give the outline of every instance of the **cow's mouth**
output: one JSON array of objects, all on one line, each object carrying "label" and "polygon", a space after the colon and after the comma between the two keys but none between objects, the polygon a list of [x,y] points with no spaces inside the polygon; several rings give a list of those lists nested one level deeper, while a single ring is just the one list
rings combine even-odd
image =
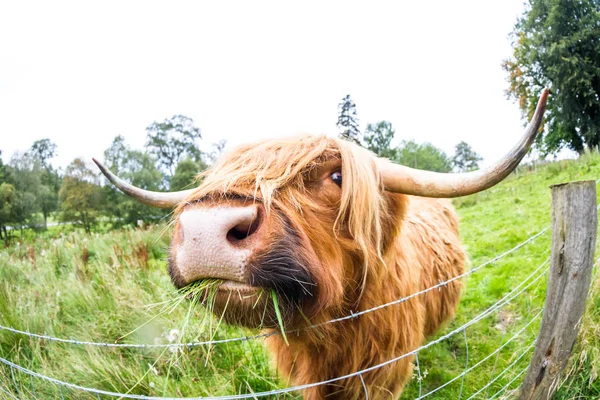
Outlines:
[{"label": "cow's mouth", "polygon": [[224,280],[217,288],[217,290],[222,291],[237,291],[246,293],[255,292],[262,289],[259,287],[250,285],[242,282],[230,280]]},{"label": "cow's mouth", "polygon": [[203,278],[190,283],[179,290],[183,291],[188,299],[206,298],[221,293],[239,294],[244,296],[253,295],[265,289],[241,281],[227,280],[212,278]]},{"label": "cow's mouth", "polygon": [[[279,321],[272,298],[276,296],[274,290],[266,287],[256,286],[241,281],[206,278],[192,282],[180,289],[186,299],[214,314],[217,318],[221,318],[226,322],[236,325],[241,325],[251,328],[272,328],[280,326]],[[291,316],[286,300],[281,297],[280,311],[285,319],[285,326],[289,323]]]}]

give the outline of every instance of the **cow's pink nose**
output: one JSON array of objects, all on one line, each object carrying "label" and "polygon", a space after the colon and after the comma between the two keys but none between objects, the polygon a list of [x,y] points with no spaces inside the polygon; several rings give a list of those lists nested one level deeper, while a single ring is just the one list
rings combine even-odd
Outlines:
[{"label": "cow's pink nose", "polygon": [[258,204],[244,207],[229,207],[225,206],[205,208],[199,207],[186,210],[179,217],[180,228],[179,243],[174,244],[173,250],[177,268],[182,278],[188,283],[205,278],[217,278],[245,282],[246,266],[257,244],[262,218]]}]

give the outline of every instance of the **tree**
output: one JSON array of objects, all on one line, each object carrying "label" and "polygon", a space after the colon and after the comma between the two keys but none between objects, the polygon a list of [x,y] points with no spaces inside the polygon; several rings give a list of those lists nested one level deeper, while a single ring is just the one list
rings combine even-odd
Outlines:
[{"label": "tree", "polygon": [[201,134],[200,129],[194,126],[194,122],[191,118],[181,115],[176,115],[169,119],[166,119],[162,122],[154,122],[146,128],[147,134],[146,148],[155,156],[165,175],[166,184],[175,173],[175,170],[180,161],[185,158],[190,158],[197,162],[201,161],[202,154],[197,145],[196,141],[201,138]]},{"label": "tree", "polygon": [[24,228],[35,228],[39,226],[35,217],[38,210],[38,206],[36,201],[36,197],[33,193],[20,191],[16,190],[14,199],[12,200],[11,211],[11,216],[10,220],[11,224],[14,228],[18,228],[22,232]]},{"label": "tree", "polygon": [[47,139],[43,139],[35,141],[28,152],[31,156],[35,158],[40,162],[42,167],[46,170],[49,166],[49,160],[53,158],[56,154],[56,144],[52,143],[50,139],[46,138]]},{"label": "tree", "polygon": [[474,151],[468,143],[461,141],[455,147],[455,153],[452,159],[452,164],[455,170],[462,172],[474,170],[478,168],[478,162],[482,160],[482,157]]},{"label": "tree", "polygon": [[355,104],[349,95],[346,95],[338,105],[338,115],[337,126],[340,130],[339,135],[340,137],[354,142],[360,145],[360,136],[361,136],[358,125],[359,125],[356,108]]},{"label": "tree", "polygon": [[427,142],[420,144],[412,140],[408,141],[402,141],[397,150],[397,155],[394,161],[398,162],[400,164],[419,169],[441,172],[448,172],[452,169],[451,161],[447,155],[440,149]]},{"label": "tree", "polygon": [[41,184],[36,195],[36,200],[40,210],[42,212],[44,223],[44,229],[47,229],[47,219],[50,214],[58,209],[58,192],[51,187],[47,185]]},{"label": "tree", "polygon": [[[136,186],[146,190],[157,191],[162,188],[161,183],[163,176],[156,166],[156,160],[152,155],[131,149],[125,142],[124,138],[120,135],[115,137],[111,145],[104,153],[105,162],[112,171]],[[141,204],[124,195],[112,185],[104,185],[104,211],[111,217],[115,217],[116,224],[125,223],[135,224],[139,220],[152,220],[164,217],[166,213],[165,211]]]},{"label": "tree", "polygon": [[364,147],[381,157],[393,159],[397,156],[397,150],[391,147],[391,142],[394,137],[395,133],[391,123],[387,121],[381,121],[375,124],[368,124],[363,137]]},{"label": "tree", "polygon": [[194,183],[199,172],[203,170],[204,166],[199,164],[195,162],[191,159],[185,159],[180,162],[177,166],[175,173],[172,178],[170,184],[170,191],[177,191],[181,190],[190,189]]},{"label": "tree", "polygon": [[85,163],[82,159],[77,158],[67,167],[59,195],[61,202],[61,219],[81,225],[87,233],[91,233],[91,229],[96,222],[102,207],[102,197],[103,193],[101,188],[98,184],[98,177]]},{"label": "tree", "polygon": [[44,219],[44,230],[47,226],[47,219],[50,213],[58,209],[58,192],[61,184],[59,175],[53,168],[49,161],[56,155],[56,145],[48,138],[35,141],[29,150],[26,154],[40,164],[42,169],[40,179],[41,185],[36,193],[36,198]]},{"label": "tree", "polygon": [[600,142],[600,0],[529,0],[526,10],[518,21],[512,34],[514,41],[513,57],[503,63],[503,68],[508,72],[510,85],[507,91],[508,96],[518,101],[524,116],[530,118],[533,114],[539,95],[544,87],[551,87],[552,99],[549,103],[546,115],[547,121],[543,135],[539,135],[536,145],[544,155],[558,152],[561,148],[566,147],[581,154],[587,148],[592,149],[597,148]]},{"label": "tree", "polygon": [[109,148],[104,151],[104,160],[109,169],[110,169],[115,173],[120,174],[127,160],[130,149],[125,142],[125,138],[121,135],[117,135],[113,140]]},{"label": "tree", "polygon": [[[11,185],[11,195],[7,196],[8,190],[5,186],[5,206],[8,207],[6,202],[10,196],[10,216],[5,211],[2,217],[6,225],[9,221],[12,226],[22,230],[24,227],[45,228],[48,214],[57,208],[57,195],[60,178],[48,162],[48,158],[41,158],[37,152],[31,150],[24,153],[14,153],[9,165],[5,166],[0,163],[0,184],[6,183]],[[40,210],[43,216],[43,226],[39,216]],[[43,150],[43,154],[48,156],[50,150]],[[41,145],[37,149],[53,147]],[[46,163],[46,168],[41,167],[44,159]]]},{"label": "tree", "polygon": [[42,170],[40,161],[36,159],[29,153],[14,153],[9,164],[7,182],[13,185],[15,190],[15,197],[11,209],[12,216],[11,221],[12,225],[22,230],[24,227],[37,227],[41,224],[36,215],[40,210],[38,198],[42,184],[41,182]]},{"label": "tree", "polygon": [[0,240],[4,239],[5,243],[8,241],[8,233],[6,227],[11,221],[13,215],[13,211],[12,209],[16,201],[16,194],[14,186],[8,183],[4,182],[0,184]]}]

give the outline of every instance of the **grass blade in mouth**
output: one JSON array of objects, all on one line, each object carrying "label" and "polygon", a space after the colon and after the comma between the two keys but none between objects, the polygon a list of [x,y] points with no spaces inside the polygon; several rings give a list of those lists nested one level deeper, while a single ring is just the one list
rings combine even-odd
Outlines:
[{"label": "grass blade in mouth", "polygon": [[289,344],[284,328],[283,320],[279,306],[277,296],[275,292],[276,291],[271,291],[272,298],[276,315],[277,317],[281,332],[282,335],[287,346],[289,346]]},{"label": "grass blade in mouth", "polygon": [[179,290],[182,296],[189,299],[194,298],[198,295],[203,295],[202,303],[206,300],[206,298],[210,296],[214,296],[218,287],[224,282],[222,279],[218,279],[208,278],[210,279],[205,279],[194,282]]},{"label": "grass blade in mouth", "polygon": [[261,288],[258,293],[258,296],[256,296],[257,298],[252,307],[252,309],[254,309],[262,297],[264,292],[264,289]]}]

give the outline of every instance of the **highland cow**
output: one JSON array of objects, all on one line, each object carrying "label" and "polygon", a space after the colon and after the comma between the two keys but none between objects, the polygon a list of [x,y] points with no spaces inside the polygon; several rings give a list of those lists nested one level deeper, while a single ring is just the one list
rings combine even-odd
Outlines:
[{"label": "highland cow", "polygon": [[[544,91],[533,119],[520,142],[503,160],[483,170],[460,174],[443,174],[416,170],[381,159],[352,143],[323,136],[306,136],[285,140],[270,140],[239,147],[222,156],[214,166],[205,172],[199,188],[177,193],[155,193],[136,188],[120,180],[98,162],[101,170],[121,190],[147,204],[175,208],[169,272],[176,287],[181,288],[203,279],[218,278],[223,280],[217,291],[214,311],[230,323],[270,330],[278,330],[278,318],[269,296],[261,296],[265,289],[277,295],[285,329],[296,331],[286,337],[279,334],[268,336],[267,343],[278,371],[290,384],[299,385],[329,380],[371,367],[416,349],[445,322],[452,318],[458,304],[462,283],[458,280],[397,305],[387,307],[350,319],[306,329],[310,325],[318,324],[405,297],[461,274],[465,271],[465,254],[459,242],[457,216],[447,198],[471,194],[489,188],[502,180],[516,167],[531,145],[539,128],[547,96]],[[303,394],[305,399],[356,399],[365,397],[365,390],[371,399],[397,398],[412,373],[412,359],[408,357],[355,377],[309,388]]]}]

